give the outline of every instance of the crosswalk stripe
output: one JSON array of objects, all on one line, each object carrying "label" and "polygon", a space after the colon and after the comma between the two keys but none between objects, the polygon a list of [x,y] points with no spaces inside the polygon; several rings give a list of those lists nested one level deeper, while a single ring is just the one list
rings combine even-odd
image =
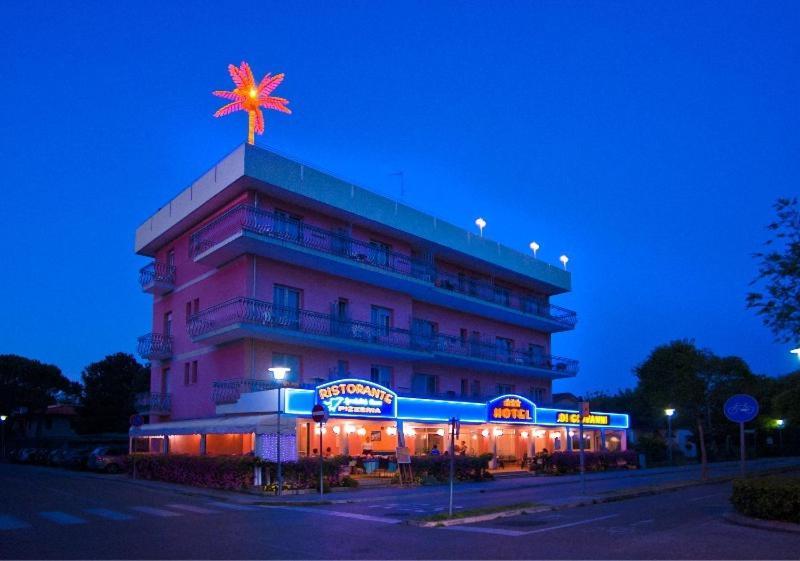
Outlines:
[{"label": "crosswalk stripe", "polygon": [[11,530],[15,529],[28,528],[32,526],[28,523],[11,516],[0,515],[0,530]]},{"label": "crosswalk stripe", "polygon": [[210,502],[208,505],[225,509],[241,511],[253,511],[258,509],[258,507],[251,506],[232,503],[216,502]]},{"label": "crosswalk stripe", "polygon": [[172,517],[181,516],[181,514],[176,512],[166,510],[152,507],[142,506],[137,507],[131,507],[132,509],[143,513],[161,517]]},{"label": "crosswalk stripe", "polygon": [[103,508],[94,508],[90,509],[85,509],[85,512],[104,518],[112,520],[130,520],[134,518],[133,516],[123,513]]},{"label": "crosswalk stripe", "polygon": [[206,514],[217,513],[220,511],[216,510],[208,509],[192,505],[175,503],[176,504],[170,504],[164,505],[167,507],[182,510],[189,512],[200,514]]},{"label": "crosswalk stripe", "polygon": [[86,523],[86,520],[60,511],[46,511],[38,513],[40,516],[58,524],[65,525],[73,525]]}]

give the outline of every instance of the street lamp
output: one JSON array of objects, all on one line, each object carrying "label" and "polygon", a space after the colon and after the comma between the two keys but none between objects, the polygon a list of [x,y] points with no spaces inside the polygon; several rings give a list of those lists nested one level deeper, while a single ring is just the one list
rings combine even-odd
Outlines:
[{"label": "street lamp", "polygon": [[668,454],[669,463],[672,464],[673,459],[672,452],[672,437],[671,420],[676,410],[673,408],[666,408],[664,411],[667,417],[668,425],[668,434],[667,438]]},{"label": "street lamp", "polygon": [[291,370],[289,367],[271,367],[267,370],[271,372],[275,380],[279,385],[278,389],[277,434],[277,494],[282,496],[282,488],[283,480],[282,473],[281,442],[282,438],[281,433],[282,392],[283,381]]},{"label": "street lamp", "polygon": [[800,347],[790,350],[790,353],[795,354],[800,360]]},{"label": "street lamp", "polygon": [[533,252],[534,256],[535,259],[537,256],[537,252],[540,247],[540,246],[536,241],[532,241],[529,245],[530,248]]},{"label": "street lamp", "polygon": [[562,254],[559,259],[559,261],[563,264],[564,270],[567,270],[567,264],[569,260],[569,258],[564,254]]},{"label": "street lamp", "polygon": [[480,217],[475,220],[475,224],[479,227],[480,233],[480,237],[483,237],[483,230],[487,224],[485,220]]},{"label": "street lamp", "polygon": [[782,434],[784,426],[785,426],[785,420],[783,419],[777,419],[776,421],[776,425],[778,429],[779,435],[779,447],[782,452],[783,449]]},{"label": "street lamp", "polygon": [[0,426],[0,432],[2,435],[2,457],[4,460],[6,456],[5,439],[5,422],[9,416],[4,414],[0,416],[0,423],[3,423]]}]

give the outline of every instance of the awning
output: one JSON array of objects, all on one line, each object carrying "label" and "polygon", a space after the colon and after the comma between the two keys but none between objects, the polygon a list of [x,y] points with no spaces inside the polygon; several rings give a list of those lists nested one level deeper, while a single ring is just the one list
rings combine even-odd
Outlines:
[{"label": "awning", "polygon": [[[159,423],[145,424],[139,427],[131,427],[128,434],[132,437],[150,436],[205,434],[229,434],[252,433],[260,434],[277,432],[277,414],[264,414],[262,415],[238,415],[224,416]],[[287,433],[294,430],[296,426],[294,418],[284,416],[281,420],[282,432]]]}]

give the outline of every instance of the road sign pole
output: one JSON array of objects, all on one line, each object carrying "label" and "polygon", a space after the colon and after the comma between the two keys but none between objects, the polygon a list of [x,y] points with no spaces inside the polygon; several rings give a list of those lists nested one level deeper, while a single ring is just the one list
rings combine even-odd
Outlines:
[{"label": "road sign pole", "polygon": [[744,422],[739,422],[740,432],[740,471],[742,476],[746,475],[745,474],[745,463],[746,459],[745,440]]},{"label": "road sign pole", "polygon": [[453,517],[453,506],[454,484],[454,464],[455,460],[454,455],[454,443],[456,431],[456,419],[452,418],[450,422],[451,434],[449,447],[450,463],[450,478],[449,485],[450,483],[449,494],[449,516]]},{"label": "road sign pole", "polygon": [[580,415],[579,428],[580,456],[580,466],[581,488],[581,492],[584,497],[586,494],[585,467],[585,454],[584,447],[583,424],[583,414]]},{"label": "road sign pole", "polygon": [[322,419],[319,423],[319,481],[320,499],[322,499],[324,494],[323,477],[324,460],[323,455],[323,423]]}]

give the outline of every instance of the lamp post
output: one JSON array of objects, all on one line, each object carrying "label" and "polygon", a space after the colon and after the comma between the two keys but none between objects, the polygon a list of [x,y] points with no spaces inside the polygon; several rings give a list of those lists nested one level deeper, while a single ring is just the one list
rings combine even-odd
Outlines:
[{"label": "lamp post", "polygon": [[785,420],[783,419],[777,419],[776,421],[776,425],[778,429],[779,437],[779,447],[782,453],[783,449],[782,434],[784,426],[785,426]]},{"label": "lamp post", "polygon": [[479,227],[480,233],[480,237],[483,237],[483,230],[487,224],[485,220],[480,217],[475,220],[475,224]]},{"label": "lamp post", "polygon": [[672,443],[672,436],[671,421],[672,417],[675,413],[675,408],[667,408],[664,410],[667,417],[668,427],[667,439],[668,455],[669,464],[673,464]]},{"label": "lamp post", "polygon": [[269,370],[278,384],[279,384],[278,391],[277,432],[277,470],[277,494],[282,496],[282,486],[283,482],[282,471],[281,446],[281,424],[282,402],[282,386],[287,374],[291,369],[287,367],[271,367]]},{"label": "lamp post", "polygon": [[9,416],[4,414],[0,416],[0,432],[2,435],[2,457],[4,460],[6,456],[5,437],[5,422]]}]

